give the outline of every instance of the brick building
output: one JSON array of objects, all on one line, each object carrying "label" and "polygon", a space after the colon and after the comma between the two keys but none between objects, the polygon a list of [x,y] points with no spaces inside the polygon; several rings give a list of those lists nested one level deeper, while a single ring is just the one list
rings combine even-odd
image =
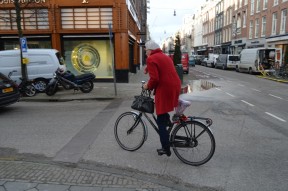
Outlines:
[{"label": "brick building", "polygon": [[[137,72],[136,67],[143,62],[143,51],[140,45],[146,40],[144,35],[139,35],[146,31],[146,26],[147,14],[146,10],[147,6],[146,0],[75,0],[71,1],[67,0],[19,0],[21,9],[23,36],[27,38],[28,48],[53,48],[59,50],[65,59],[68,70],[76,74],[92,72],[96,75],[96,79],[100,81],[111,81],[114,79],[113,72],[113,59],[115,66],[115,75],[118,82],[128,82],[129,76],[129,72]],[[18,32],[15,20],[16,15],[15,12],[14,0],[0,0],[0,50],[14,49],[19,48]],[[110,44],[110,36],[112,40]],[[110,31],[109,26],[112,26]],[[109,45],[112,44],[112,49]]]}]

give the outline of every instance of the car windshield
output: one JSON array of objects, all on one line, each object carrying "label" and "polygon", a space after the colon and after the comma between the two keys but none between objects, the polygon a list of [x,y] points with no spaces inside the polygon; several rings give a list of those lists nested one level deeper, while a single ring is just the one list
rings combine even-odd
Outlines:
[{"label": "car windshield", "polygon": [[229,61],[240,61],[240,57],[238,56],[229,56]]}]

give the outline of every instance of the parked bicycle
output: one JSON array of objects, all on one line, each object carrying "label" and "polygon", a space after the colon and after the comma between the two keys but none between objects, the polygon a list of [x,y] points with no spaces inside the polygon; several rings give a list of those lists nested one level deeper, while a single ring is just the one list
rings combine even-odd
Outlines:
[{"label": "parked bicycle", "polygon": [[[202,165],[208,162],[212,157],[215,151],[216,143],[212,132],[209,127],[212,125],[212,120],[208,118],[183,115],[183,111],[190,105],[190,102],[179,100],[179,104],[176,113],[168,123],[169,125],[168,129],[169,135],[170,145],[177,157],[183,162],[189,165],[196,166]],[[154,123],[146,112],[133,111],[129,111],[121,114],[117,119],[114,128],[114,134],[117,142],[122,149],[129,151],[136,151],[142,146],[147,139],[148,133],[148,129],[144,119],[145,117],[156,132],[159,134],[159,130],[156,124],[156,118],[154,114],[150,114],[154,118]],[[142,84],[142,91],[143,89],[143,82]]]}]

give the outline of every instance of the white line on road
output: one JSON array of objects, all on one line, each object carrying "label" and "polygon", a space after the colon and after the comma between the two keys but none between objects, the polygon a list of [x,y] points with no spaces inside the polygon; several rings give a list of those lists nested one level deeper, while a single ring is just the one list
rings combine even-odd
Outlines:
[{"label": "white line on road", "polygon": [[283,122],[285,122],[287,121],[283,119],[272,114],[268,112],[265,112],[266,114],[275,118]]},{"label": "white line on road", "polygon": [[237,84],[240,86],[244,87],[244,85],[242,84]]},{"label": "white line on road", "polygon": [[274,94],[269,94],[270,96],[280,99],[284,99],[278,96],[272,95]]},{"label": "white line on road", "polygon": [[225,92],[226,94],[232,97],[236,97],[235,96],[227,92]]},{"label": "white line on road", "polygon": [[262,92],[261,91],[257,89],[251,88],[253,90],[258,92]]},{"label": "white line on road", "polygon": [[248,105],[253,107],[254,105],[246,101],[242,100],[241,99],[242,102]]},{"label": "white line on road", "polygon": [[219,88],[214,88],[217,90],[221,91],[221,89]]}]

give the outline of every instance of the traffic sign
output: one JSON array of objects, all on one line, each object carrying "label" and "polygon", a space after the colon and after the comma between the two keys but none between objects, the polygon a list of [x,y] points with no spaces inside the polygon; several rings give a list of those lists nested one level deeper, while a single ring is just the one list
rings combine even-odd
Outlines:
[{"label": "traffic sign", "polygon": [[22,37],[21,39],[20,37],[20,40],[22,52],[27,52],[27,41],[26,37]]}]

